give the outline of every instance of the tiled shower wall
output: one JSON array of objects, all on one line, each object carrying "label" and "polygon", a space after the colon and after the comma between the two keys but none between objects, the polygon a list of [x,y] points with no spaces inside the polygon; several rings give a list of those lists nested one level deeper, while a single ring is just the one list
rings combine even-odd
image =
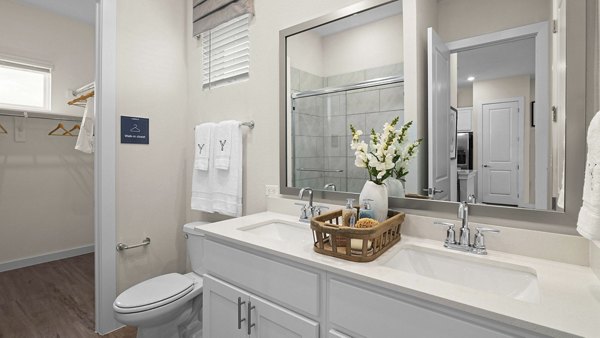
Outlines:
[{"label": "tiled shower wall", "polygon": [[[294,169],[294,182],[297,187],[309,186],[316,189],[322,189],[325,184],[333,182],[340,191],[360,192],[368,175],[365,169],[354,166],[354,154],[350,147],[351,136],[349,125],[353,125],[367,134],[372,128],[380,132],[383,124],[398,116],[403,124],[404,94],[402,83],[343,92],[295,99],[293,103],[293,115]],[[355,83],[369,79],[402,75],[402,64],[398,64],[346,74],[323,78],[292,68],[292,89],[296,91],[312,90]],[[299,171],[298,168],[321,170],[323,171]],[[328,172],[328,170],[343,170],[343,172]],[[322,87],[316,87],[321,83]]]}]

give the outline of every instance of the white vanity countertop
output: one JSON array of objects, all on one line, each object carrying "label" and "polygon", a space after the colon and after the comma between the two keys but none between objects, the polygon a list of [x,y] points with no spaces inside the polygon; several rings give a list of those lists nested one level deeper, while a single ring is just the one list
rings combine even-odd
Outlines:
[{"label": "white vanity countertop", "polygon": [[416,274],[395,270],[382,265],[387,260],[405,246],[417,246],[446,252],[450,250],[442,248],[442,242],[403,235],[402,240],[373,262],[367,263],[356,263],[314,253],[312,246],[312,236],[309,224],[306,224],[306,242],[286,242],[265,238],[249,232],[238,230],[238,228],[272,220],[297,222],[297,217],[271,212],[264,212],[256,214],[196,227],[210,237],[218,238],[238,245],[281,257],[303,264],[370,283],[377,286],[393,290],[484,317],[552,336],[568,334],[590,337],[600,337],[600,283],[589,267],[569,264],[489,250],[488,256],[480,256],[452,251],[453,254],[465,255],[490,262],[508,263],[528,267],[536,271],[540,296],[539,303],[530,303],[421,276]]}]

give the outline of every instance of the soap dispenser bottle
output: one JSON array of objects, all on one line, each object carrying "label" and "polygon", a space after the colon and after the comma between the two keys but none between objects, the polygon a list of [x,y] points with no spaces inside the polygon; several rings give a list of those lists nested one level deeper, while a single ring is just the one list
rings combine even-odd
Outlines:
[{"label": "soap dispenser bottle", "polygon": [[355,225],[357,216],[357,212],[355,208],[353,206],[354,199],[347,199],[347,203],[345,207],[342,211],[342,222],[343,226],[352,227]]},{"label": "soap dispenser bottle", "polygon": [[369,199],[364,199],[359,214],[359,219],[365,218],[369,218],[373,219],[375,218],[373,209],[371,208],[371,204],[369,203],[373,200]]}]

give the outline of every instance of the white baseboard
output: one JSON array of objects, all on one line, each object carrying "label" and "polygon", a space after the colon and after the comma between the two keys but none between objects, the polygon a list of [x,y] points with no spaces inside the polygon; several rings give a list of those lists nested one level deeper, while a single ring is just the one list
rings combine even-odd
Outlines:
[{"label": "white baseboard", "polygon": [[36,256],[33,256],[19,259],[0,263],[0,272],[12,270],[39,264],[72,257],[89,253],[94,252],[94,244],[58,251],[52,252]]}]

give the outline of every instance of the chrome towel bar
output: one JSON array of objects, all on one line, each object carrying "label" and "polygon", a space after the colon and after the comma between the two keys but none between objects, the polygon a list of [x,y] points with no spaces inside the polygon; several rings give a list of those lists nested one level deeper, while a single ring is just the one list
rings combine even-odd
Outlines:
[{"label": "chrome towel bar", "polygon": [[340,173],[344,171],[345,170],[339,169],[326,169],[308,168],[299,168],[295,169],[298,171],[302,171],[319,172],[325,172],[336,173]]},{"label": "chrome towel bar", "polygon": [[117,252],[118,251],[121,251],[138,247],[145,246],[149,245],[151,243],[151,239],[148,237],[146,237],[142,242],[142,243],[134,245],[129,246],[129,245],[122,243],[118,243],[116,247]]}]

